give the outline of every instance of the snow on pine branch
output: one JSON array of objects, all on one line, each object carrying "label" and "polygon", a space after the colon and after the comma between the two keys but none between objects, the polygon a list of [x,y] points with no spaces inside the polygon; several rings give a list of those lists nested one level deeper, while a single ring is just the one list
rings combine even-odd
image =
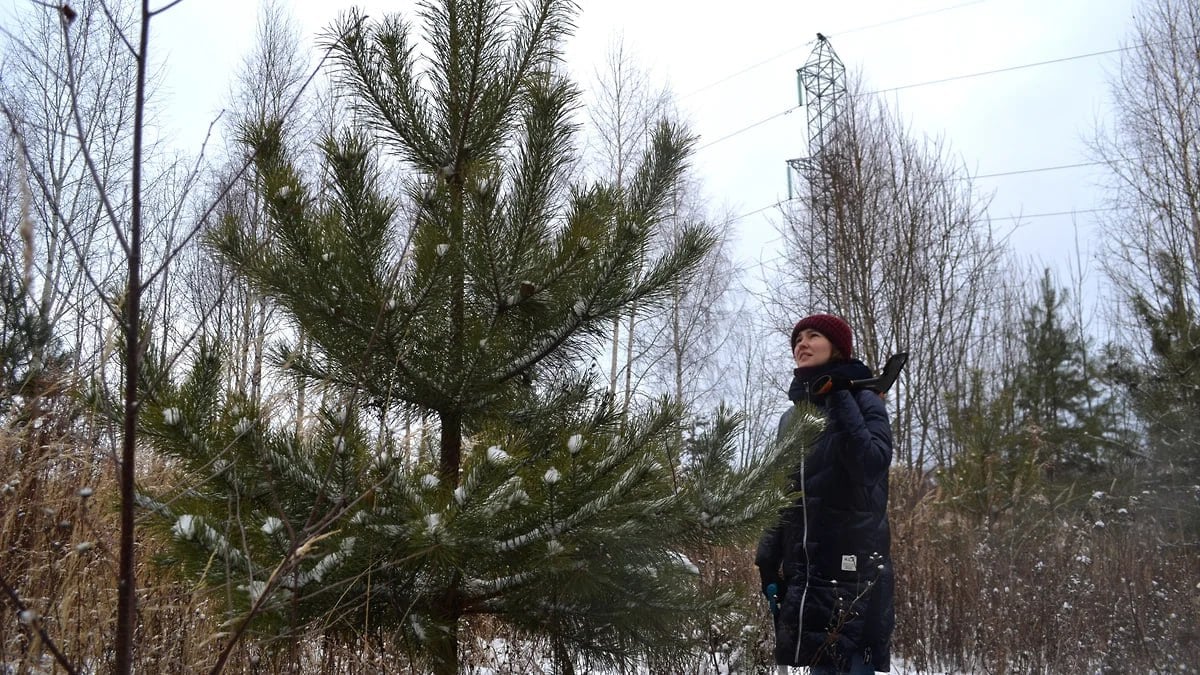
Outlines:
[{"label": "snow on pine branch", "polygon": [[628,494],[632,488],[645,474],[649,468],[645,463],[628,468],[623,474],[609,489],[552,525],[543,525],[523,534],[496,543],[495,550],[502,552],[509,552],[530,544],[554,539],[572,530],[587,520],[608,509]]},{"label": "snow on pine branch", "polygon": [[170,532],[178,539],[195,543],[205,550],[214,554],[238,567],[249,571],[250,576],[257,576],[260,571],[250,558],[237,547],[231,545],[225,537],[206,523],[203,517],[190,514],[184,514],[178,516]]}]

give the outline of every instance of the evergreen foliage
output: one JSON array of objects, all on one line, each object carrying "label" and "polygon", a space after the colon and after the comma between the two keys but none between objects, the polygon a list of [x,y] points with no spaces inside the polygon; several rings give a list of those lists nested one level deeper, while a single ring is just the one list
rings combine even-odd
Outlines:
[{"label": "evergreen foliage", "polygon": [[1154,300],[1142,295],[1135,296],[1133,306],[1148,341],[1148,354],[1140,358],[1128,347],[1113,345],[1109,351],[1109,377],[1128,388],[1127,394],[1145,435],[1142,444],[1150,471],[1147,486],[1165,521],[1171,522],[1185,539],[1200,535],[1200,514],[1195,507],[1196,485],[1200,483],[1200,387],[1200,322],[1187,290],[1187,271],[1170,263],[1167,256],[1162,256],[1158,264],[1162,280],[1155,289]]},{"label": "evergreen foliage", "polygon": [[1027,306],[1016,342],[1021,353],[1011,374],[971,370],[968,388],[949,397],[951,436],[961,448],[952,466],[942,474],[941,483],[959,510],[989,519],[1010,512],[1024,500],[1039,494],[1045,498],[1045,488],[1114,470],[1133,452],[1131,434],[1113,410],[1118,395],[1108,374],[1096,367],[1078,327],[1065,316],[1066,298],[1047,271],[1039,282],[1036,300]]},{"label": "evergreen foliage", "polygon": [[12,406],[20,406],[28,397],[41,394],[45,383],[38,382],[62,357],[61,350],[54,339],[52,327],[29,296],[27,287],[14,266],[6,259],[0,261],[0,417],[16,412]]},{"label": "evergreen foliage", "polygon": [[983,521],[991,521],[1011,510],[1042,487],[1041,458],[1035,448],[1027,442],[1016,423],[1013,387],[1005,384],[991,394],[985,373],[975,368],[971,373],[968,390],[949,397],[949,419],[951,436],[960,447],[952,466],[939,474],[939,483],[953,508]]},{"label": "evergreen foliage", "polygon": [[[270,120],[241,128],[269,221],[260,235],[230,216],[209,239],[235,270],[283,310],[313,350],[280,344],[273,353],[277,368],[334,392],[317,420],[298,433],[274,423],[279,411],[255,408],[241,393],[221,391],[221,345],[205,345],[180,383],[162,375],[143,400],[143,424],[159,451],[180,461],[186,489],[145,488],[142,500],[174,543],[164,561],[216,588],[233,613],[257,617],[256,629],[280,633],[317,626],[346,637],[379,630],[398,636],[434,672],[456,673],[462,620],[479,614],[496,617],[523,635],[548,639],[564,672],[581,656],[593,664],[681,663],[703,636],[710,616],[733,600],[728,588],[703,586],[689,556],[710,546],[752,542],[784,505],[793,442],[779,442],[748,466],[732,468],[738,416],[721,411],[709,432],[694,439],[685,471],[670,464],[683,410],[665,400],[622,411],[579,364],[631,302],[652,307],[669,293],[671,282],[688,283],[715,236],[703,225],[688,226],[674,245],[647,265],[639,264],[654,226],[665,216],[671,188],[683,171],[692,140],[677,126],[661,124],[629,187],[572,182],[577,92],[556,70],[558,42],[571,28],[572,2],[548,0],[522,5],[448,1],[421,5],[426,39],[419,45],[411,25],[393,17],[374,23],[353,12],[334,28],[331,40],[345,94],[365,126],[330,133],[321,143],[322,177],[305,182],[284,124]],[[419,454],[388,422],[408,412],[437,421],[430,453]],[[407,172],[396,187],[379,170],[378,141]]]},{"label": "evergreen foliage", "polygon": [[1048,469],[1070,476],[1098,469],[1114,433],[1111,405],[1103,395],[1097,372],[1090,365],[1088,346],[1079,333],[1079,328],[1064,316],[1065,296],[1055,286],[1048,268],[1040,282],[1037,302],[1029,305],[1023,321],[1021,337],[1024,347],[1024,358],[1018,368],[1014,383],[1015,404],[1026,443],[1042,455]]},{"label": "evergreen foliage", "polygon": [[1173,274],[1164,274],[1168,281],[1158,290],[1162,308],[1156,311],[1155,305],[1139,297],[1134,306],[1149,336],[1150,360],[1148,372],[1134,380],[1136,404],[1146,422],[1150,451],[1167,470],[1181,470],[1192,480],[1200,479],[1200,424],[1197,419],[1197,412],[1200,408],[1200,326],[1195,309],[1184,291],[1186,279],[1180,270]]}]

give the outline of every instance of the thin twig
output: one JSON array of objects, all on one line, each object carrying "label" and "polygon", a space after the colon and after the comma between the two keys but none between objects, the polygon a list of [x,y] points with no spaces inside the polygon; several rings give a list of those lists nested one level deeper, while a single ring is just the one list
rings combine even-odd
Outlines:
[{"label": "thin twig", "polygon": [[[183,238],[175,248],[168,252],[163,265],[152,273],[147,281],[148,286],[154,279],[169,263],[203,228],[208,219],[232,189],[253,164],[257,157],[257,149],[244,160],[240,167],[213,199],[206,209],[198,218],[196,223],[187,236]],[[301,97],[307,90],[328,59],[335,45],[331,45],[306,79],[294,95],[282,114],[286,116],[298,105]]]},{"label": "thin twig", "polygon": [[156,10],[151,11],[148,16],[153,17],[165,12],[169,10],[184,1],[182,0],[171,0],[173,1],[164,6]]},{"label": "thin twig", "polygon": [[128,256],[130,252],[130,243],[120,226],[120,220],[105,190],[106,186],[102,180],[94,159],[85,140],[88,136],[85,132],[78,99],[79,87],[72,54],[69,24],[63,22],[63,31],[68,91],[71,101],[70,107],[80,145],[81,154],[97,191],[100,202],[111,223],[114,232],[122,248]]},{"label": "thin twig", "polygon": [[[54,216],[64,223],[64,229],[77,257],[80,261],[82,271],[94,291],[103,298],[104,290],[93,275],[90,269],[84,262],[84,257],[79,244],[69,223],[61,209],[61,205],[52,192],[44,174],[33,166],[34,158],[29,150],[17,125],[17,118],[15,113],[0,99],[0,111],[6,118],[10,132],[14,137],[18,145],[19,152],[25,161],[27,169],[27,175],[36,181],[46,204]],[[111,303],[105,302],[114,319],[120,319],[119,314]]]},{"label": "thin twig", "polygon": [[[43,628],[39,618],[33,618],[27,622],[51,652],[55,659],[64,670],[71,675],[76,675],[77,671]],[[28,616],[27,612],[32,612],[24,603],[17,592],[7,582],[4,578],[0,576],[0,585],[16,607],[19,613]]]}]

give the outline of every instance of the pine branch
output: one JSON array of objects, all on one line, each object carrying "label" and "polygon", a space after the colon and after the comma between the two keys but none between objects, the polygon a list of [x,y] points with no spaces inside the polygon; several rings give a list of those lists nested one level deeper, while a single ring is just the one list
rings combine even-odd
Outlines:
[{"label": "pine branch", "polygon": [[360,94],[351,101],[363,119],[384,136],[404,159],[413,163],[428,175],[435,175],[444,162],[438,143],[430,133],[432,119],[428,104],[417,87],[416,46],[410,42],[411,26],[399,19],[387,16],[379,26],[369,29],[364,28],[367,17],[353,9],[344,20],[335,25],[327,42],[340,66],[341,85]]}]

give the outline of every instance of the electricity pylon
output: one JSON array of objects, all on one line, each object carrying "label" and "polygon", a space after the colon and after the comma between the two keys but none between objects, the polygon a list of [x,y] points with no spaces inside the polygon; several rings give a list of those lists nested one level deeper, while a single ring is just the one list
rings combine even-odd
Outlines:
[{"label": "electricity pylon", "polygon": [[807,61],[797,72],[799,101],[806,109],[808,136],[808,157],[787,160],[789,200],[795,198],[800,186],[807,185],[814,206],[829,204],[832,182],[822,166],[827,166],[830,159],[825,153],[836,151],[838,135],[842,132],[839,117],[846,103],[847,92],[844,65],[824,35],[818,32],[816,43]]}]

